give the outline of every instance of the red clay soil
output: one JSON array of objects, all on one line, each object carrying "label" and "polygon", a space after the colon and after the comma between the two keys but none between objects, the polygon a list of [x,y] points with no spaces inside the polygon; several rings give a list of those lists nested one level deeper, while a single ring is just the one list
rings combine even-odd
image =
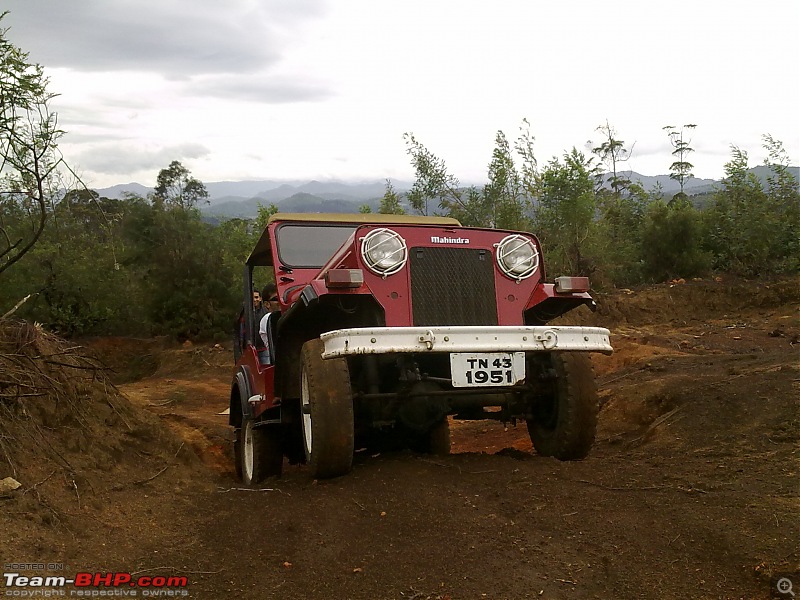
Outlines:
[{"label": "red clay soil", "polygon": [[800,280],[780,282],[698,281],[600,295],[600,312],[570,315],[568,322],[603,325],[612,329],[615,355],[593,357],[602,400],[597,443],[587,460],[565,463],[535,455],[524,425],[513,427],[491,422],[453,422],[453,454],[440,458],[406,452],[373,455],[359,451],[352,474],[326,482],[311,480],[304,466],[286,466],[284,476],[255,490],[244,490],[233,476],[230,431],[220,413],[226,406],[233,359],[226,349],[201,346],[166,349],[154,341],[96,340],[90,345],[116,369],[121,394],[113,399],[126,424],[111,410],[97,410],[108,422],[72,445],[57,421],[38,429],[70,463],[70,469],[47,451],[23,461],[24,416],[6,422],[0,434],[11,461],[0,454],[0,479],[11,473],[12,460],[22,488],[0,495],[0,553],[4,562],[65,562],[65,571],[129,571],[144,575],[186,575],[188,597],[201,599],[278,598],[450,599],[517,598],[770,598],[770,579],[779,573],[799,571],[800,506],[797,453],[800,429]]}]

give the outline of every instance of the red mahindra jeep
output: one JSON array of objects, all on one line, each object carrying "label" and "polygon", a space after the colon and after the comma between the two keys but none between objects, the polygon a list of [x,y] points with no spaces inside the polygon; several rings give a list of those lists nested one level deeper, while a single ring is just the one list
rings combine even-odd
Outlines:
[{"label": "red mahindra jeep", "polygon": [[[271,217],[244,268],[244,317],[237,344],[237,362],[230,395],[230,424],[236,429],[235,458],[237,471],[247,485],[281,473],[284,457],[308,464],[314,478],[334,477],[350,472],[355,449],[393,439],[421,451],[446,454],[450,450],[448,415],[461,419],[525,420],[534,447],[541,454],[565,460],[585,458],[594,442],[598,408],[596,389],[588,352],[612,353],[607,328],[548,326],[546,322],[582,304],[594,308],[587,277],[560,277],[546,284],[539,240],[529,233],[464,227],[451,218],[364,214],[277,214]],[[266,268],[274,273],[280,308],[263,321],[261,335],[250,297],[255,269]]]}]

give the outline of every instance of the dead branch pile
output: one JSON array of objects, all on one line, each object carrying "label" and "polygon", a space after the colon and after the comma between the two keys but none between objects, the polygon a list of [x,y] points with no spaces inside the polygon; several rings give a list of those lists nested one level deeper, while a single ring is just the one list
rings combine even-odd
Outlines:
[{"label": "dead branch pile", "polygon": [[104,373],[105,367],[95,359],[83,354],[80,346],[73,345],[43,330],[40,325],[0,319],[0,398],[6,407],[20,404],[20,399],[53,396],[56,400],[70,403],[76,408],[75,400],[85,391],[86,386],[99,382],[108,385]]},{"label": "dead branch pile", "polygon": [[40,325],[0,318],[0,477],[10,474],[15,477],[54,467],[74,475],[82,471],[111,469],[122,450],[121,440],[128,435],[147,429],[146,416],[139,415],[106,377],[106,367],[80,347],[43,330]]}]

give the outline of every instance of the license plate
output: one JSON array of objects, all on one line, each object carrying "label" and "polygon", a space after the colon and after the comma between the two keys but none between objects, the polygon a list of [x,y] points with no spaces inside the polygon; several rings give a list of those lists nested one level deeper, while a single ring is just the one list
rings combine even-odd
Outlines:
[{"label": "license plate", "polygon": [[452,386],[457,387],[506,386],[512,385],[525,378],[525,352],[517,352],[513,353],[450,353]]}]

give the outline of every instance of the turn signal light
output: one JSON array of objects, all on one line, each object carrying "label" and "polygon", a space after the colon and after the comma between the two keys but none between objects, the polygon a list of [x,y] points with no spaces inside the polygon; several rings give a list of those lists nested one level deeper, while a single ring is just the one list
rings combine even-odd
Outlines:
[{"label": "turn signal light", "polygon": [[329,269],[325,275],[325,283],[328,288],[358,288],[363,284],[364,280],[363,270],[359,269]]},{"label": "turn signal light", "polygon": [[588,292],[590,288],[589,277],[576,277],[562,276],[555,279],[555,292],[559,293],[580,292]]}]

